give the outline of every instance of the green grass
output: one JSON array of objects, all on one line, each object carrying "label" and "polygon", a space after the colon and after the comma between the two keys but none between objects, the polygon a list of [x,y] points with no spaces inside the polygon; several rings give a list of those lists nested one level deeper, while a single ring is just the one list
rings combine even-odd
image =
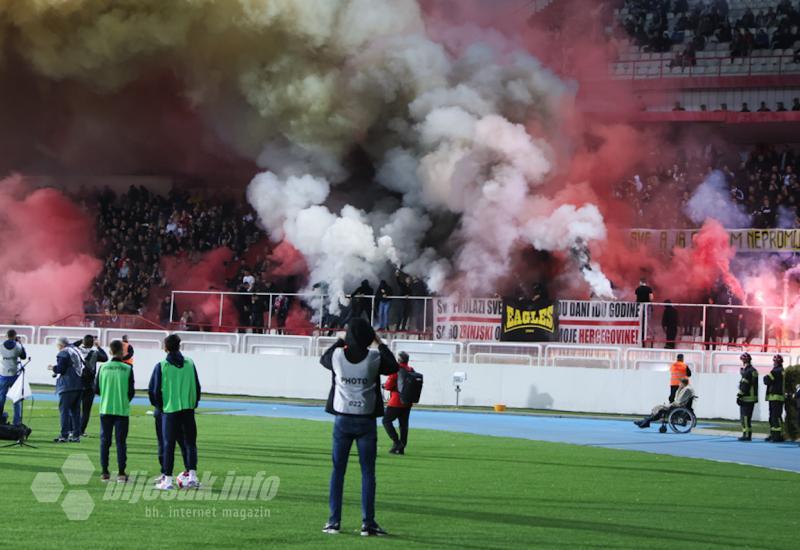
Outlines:
[{"label": "green grass", "polygon": [[[0,449],[0,501],[4,512],[3,539],[18,547],[123,548],[290,546],[330,548],[361,547],[511,548],[600,547],[631,548],[737,547],[794,548],[800,523],[791,503],[800,487],[797,474],[737,465],[616,450],[413,429],[407,456],[388,456],[387,438],[381,432],[378,466],[378,520],[393,536],[378,540],[363,540],[356,532],[360,524],[360,483],[357,458],[353,455],[347,478],[342,534],[334,537],[319,533],[327,515],[327,484],[330,471],[330,424],[320,422],[204,414],[198,417],[200,469],[222,478],[230,471],[249,476],[259,471],[281,478],[276,497],[268,502],[102,501],[106,486],[94,475],[86,488],[96,504],[88,521],[67,521],[59,504],[37,504],[30,489],[38,472],[58,472],[68,454],[85,453],[98,465],[97,419],[91,420],[90,437],[79,444],[50,444],[58,424],[54,403],[37,403],[38,410],[31,423],[35,431],[31,441],[38,449]],[[157,474],[152,418],[135,406],[129,439],[129,469]],[[224,510],[269,509],[270,517],[245,520],[219,517]],[[168,517],[171,509],[217,511],[216,519],[184,519]],[[155,507],[161,518],[147,517]]]}]

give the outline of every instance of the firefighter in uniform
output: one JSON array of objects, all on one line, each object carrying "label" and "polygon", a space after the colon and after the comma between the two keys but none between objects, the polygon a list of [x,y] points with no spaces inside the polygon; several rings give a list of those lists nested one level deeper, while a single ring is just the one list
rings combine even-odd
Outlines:
[{"label": "firefighter in uniform", "polygon": [[672,403],[679,388],[683,378],[691,377],[691,371],[688,366],[684,362],[684,354],[678,354],[675,362],[670,367],[670,389],[669,402]]},{"label": "firefighter in uniform", "polygon": [[749,353],[745,352],[740,356],[743,366],[740,370],[741,378],[737,395],[737,403],[740,408],[740,412],[743,434],[738,440],[741,441],[751,441],[752,437],[752,417],[755,405],[758,400],[757,389],[758,391],[758,372],[752,365],[752,359]]},{"label": "firefighter in uniform", "polygon": [[773,368],[770,373],[764,376],[763,380],[766,387],[766,397],[769,407],[769,414],[770,434],[765,441],[778,442],[783,442],[782,429],[782,416],[785,399],[785,390],[783,360],[782,355],[775,355],[773,358]]}]

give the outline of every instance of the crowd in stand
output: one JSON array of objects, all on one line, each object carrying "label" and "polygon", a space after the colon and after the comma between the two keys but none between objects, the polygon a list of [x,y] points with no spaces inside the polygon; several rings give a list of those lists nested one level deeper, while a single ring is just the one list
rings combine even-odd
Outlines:
[{"label": "crowd in stand", "polygon": [[748,56],[755,50],[771,49],[778,50],[791,49],[800,38],[800,3],[780,0],[767,9],[754,11],[749,7],[736,19],[732,19],[728,0],[706,0],[702,1],[676,0],[625,0],[624,5],[628,13],[621,22],[622,26],[635,43],[645,51],[654,52],[669,52],[673,45],[686,43],[686,47],[677,54],[673,64],[679,66],[696,65],[696,52],[704,50],[709,42],[728,43],[731,58]]},{"label": "crowd in stand", "polygon": [[[188,194],[174,189],[166,196],[153,194],[143,187],[132,186],[127,192],[118,196],[106,188],[97,198],[96,227],[99,249],[104,258],[104,265],[93,286],[94,298],[85,304],[84,313],[110,315],[132,314],[143,315],[153,289],[169,285],[160,266],[162,257],[172,256],[191,262],[196,261],[201,253],[220,247],[228,247],[239,257],[263,235],[256,225],[252,212],[233,203],[207,200],[197,193]],[[164,301],[158,315],[162,322],[169,320],[169,302]],[[190,318],[192,313],[188,310],[185,315]]]},{"label": "crowd in stand", "polygon": [[[723,155],[709,145],[703,150],[690,154],[680,152],[673,161],[647,173],[639,174],[619,184],[615,191],[616,197],[630,204],[636,213],[636,225],[643,228],[648,226],[683,228],[697,226],[685,215],[685,208],[696,188],[715,171],[723,176],[732,200],[751,218],[750,226],[759,228],[774,227],[800,227],[800,184],[796,173],[800,165],[800,152],[787,146],[777,148],[761,147],[740,155]],[[664,203],[678,206],[671,209],[663,209]],[[651,206],[658,209],[658,216],[652,216]]]},{"label": "crowd in stand", "polygon": [[[84,313],[90,321],[97,315],[112,323],[121,315],[140,315],[158,321],[160,325],[185,330],[201,329],[207,323],[196,314],[191,304],[181,307],[180,299],[175,306],[166,291],[175,283],[167,280],[161,259],[169,257],[195,265],[203,253],[222,247],[232,249],[233,257],[227,266],[226,290],[242,293],[229,298],[234,303],[237,315],[236,324],[260,332],[268,325],[280,330],[285,327],[290,311],[295,303],[303,310],[306,318],[319,323],[318,307],[311,301],[291,295],[300,291],[302,283],[295,277],[272,277],[269,260],[263,253],[248,263],[246,258],[252,246],[266,236],[256,223],[252,210],[245,205],[217,197],[206,198],[196,192],[181,192],[175,188],[166,196],[157,195],[142,187],[133,186],[126,192],[118,196],[108,189],[84,199],[85,208],[96,211],[97,248],[105,262],[93,285],[93,298],[84,303]],[[422,302],[409,297],[428,295],[425,283],[398,270],[392,285],[381,280],[376,292],[367,280],[343,300],[337,313],[324,313],[323,326],[335,328],[343,326],[352,316],[373,319],[376,327],[386,330],[423,330]],[[158,311],[146,311],[152,295],[161,289],[165,295],[158,304]],[[324,290],[324,285],[318,284],[315,288]]]}]

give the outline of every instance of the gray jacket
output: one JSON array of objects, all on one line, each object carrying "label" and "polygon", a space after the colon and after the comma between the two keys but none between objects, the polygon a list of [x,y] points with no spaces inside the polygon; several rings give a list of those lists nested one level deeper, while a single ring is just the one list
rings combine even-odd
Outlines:
[{"label": "gray jacket", "polygon": [[14,340],[6,340],[0,347],[0,376],[12,377],[17,375],[19,367],[20,360],[24,360],[27,356],[26,352],[22,344]]}]

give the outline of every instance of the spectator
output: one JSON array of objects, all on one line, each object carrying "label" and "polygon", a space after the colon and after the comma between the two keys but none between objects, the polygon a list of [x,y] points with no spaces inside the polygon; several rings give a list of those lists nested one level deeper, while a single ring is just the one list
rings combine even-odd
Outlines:
[{"label": "spectator", "polygon": [[793,100],[793,102],[791,110],[795,112],[800,110],[800,98],[796,97]]},{"label": "spectator", "polygon": [[681,105],[680,101],[675,101],[672,111],[674,112],[685,111],[685,108]]},{"label": "spectator", "polygon": [[408,330],[408,322],[411,310],[410,298],[409,298],[411,291],[411,277],[400,270],[396,270],[395,275],[398,288],[398,295],[404,297],[399,299],[400,300],[399,315],[398,323],[396,327],[396,331],[403,331]]},{"label": "spectator", "polygon": [[365,316],[367,320],[371,320],[372,316],[372,307],[374,292],[367,279],[361,281],[361,285],[350,294],[352,311],[352,317],[357,318]]},{"label": "spectator", "polygon": [[677,309],[672,305],[671,300],[667,299],[664,303],[668,304],[664,309],[661,322],[665,334],[666,342],[665,349],[675,349],[675,343],[677,335],[679,321]]},{"label": "spectator", "polygon": [[762,101],[758,110],[756,111],[759,112],[771,112],[771,110],[769,109],[764,101]]},{"label": "spectator", "polygon": [[382,279],[379,284],[377,291],[377,297],[379,310],[378,321],[378,330],[388,330],[389,326],[389,316],[392,300],[392,290],[386,281]]},{"label": "spectator", "polygon": [[776,112],[786,112],[787,110],[785,107],[783,102],[777,102]]},{"label": "spectator", "polygon": [[739,111],[743,113],[747,113],[751,112],[750,110],[747,102],[743,102],[742,105],[741,111]]}]

